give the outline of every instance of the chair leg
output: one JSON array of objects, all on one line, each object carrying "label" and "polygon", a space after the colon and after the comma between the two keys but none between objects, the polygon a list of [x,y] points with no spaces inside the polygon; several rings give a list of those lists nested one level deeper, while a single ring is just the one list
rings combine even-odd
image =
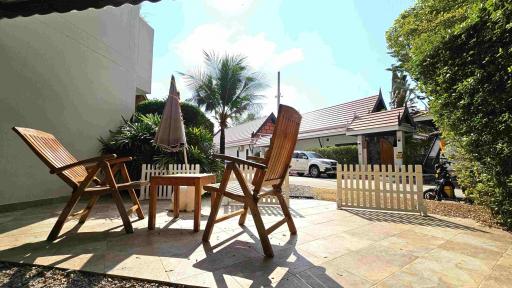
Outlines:
[{"label": "chair leg", "polygon": [[135,205],[133,206],[137,206],[136,210],[135,211],[139,219],[141,219],[141,220],[145,218],[142,210],[141,205],[137,197],[134,189],[130,189],[128,190],[132,203]]},{"label": "chair leg", "polygon": [[84,223],[88,217],[93,207],[99,198],[99,196],[92,196],[87,205],[85,209],[84,214],[83,213],[79,220],[79,223]]},{"label": "chair leg", "polygon": [[61,231],[63,226],[72,210],[80,198],[83,192],[83,190],[77,190],[79,191],[74,191],[71,197],[68,201],[57,220],[57,221],[54,225],[48,237],[47,236],[47,241],[52,241],[56,240],[59,235]]},{"label": "chair leg", "polygon": [[284,215],[287,221],[287,224],[289,228],[290,233],[293,235],[297,234],[297,231],[292,217],[290,211],[289,213],[289,208],[282,194],[280,194],[276,195]]},{"label": "chair leg", "polygon": [[113,200],[116,205],[122,220],[126,233],[133,233],[133,228],[132,226],[126,210],[124,206],[123,201],[116,184],[112,170],[109,163],[103,162],[102,168],[106,175],[105,176],[106,181],[110,187],[112,195]]},{"label": "chair leg", "polygon": [[244,208],[243,206],[244,211],[240,216],[238,225],[243,226],[245,222],[247,216],[248,210],[248,205],[244,203]]},{"label": "chair leg", "polygon": [[248,198],[246,202],[251,210],[251,213],[254,220],[261,243],[265,256],[269,257],[273,257],[274,255],[272,247],[269,239],[262,219],[258,208],[256,203],[252,197],[245,197]]},{"label": "chair leg", "polygon": [[[128,190],[129,194],[133,204],[138,207],[135,211],[139,219],[144,219],[144,214],[141,207],[140,203],[133,188],[129,189]],[[121,169],[121,174],[125,182],[131,182],[131,180],[125,164],[123,163],[120,169]]]},{"label": "chair leg", "polygon": [[116,188],[112,190],[112,196],[121,217],[126,233],[133,233],[133,228],[128,215],[121,196],[117,188]]},{"label": "chair leg", "polygon": [[217,216],[223,196],[220,192],[219,194],[214,197],[214,201],[212,205],[210,214],[203,234],[203,238],[202,238],[204,242],[208,242],[211,236],[211,234],[213,230],[214,223],[217,217]]}]

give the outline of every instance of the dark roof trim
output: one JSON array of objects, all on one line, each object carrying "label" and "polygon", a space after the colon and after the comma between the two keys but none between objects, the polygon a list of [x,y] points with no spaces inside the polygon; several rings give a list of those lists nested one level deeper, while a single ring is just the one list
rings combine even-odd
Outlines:
[{"label": "dark roof trim", "polygon": [[387,110],[387,108],[383,98],[381,89],[379,89],[379,92],[378,97],[373,108],[371,112],[377,112],[385,110]]},{"label": "dark roof trim", "polygon": [[416,127],[416,124],[413,117],[411,115],[407,106],[405,104],[403,113],[399,113],[398,118],[398,122],[400,126],[404,121],[406,121],[405,123],[409,124],[414,127]]},{"label": "dark roof trim", "polygon": [[263,121],[263,122],[257,130],[252,132],[252,136],[259,134],[261,130],[269,120],[270,121],[274,124],[276,123],[276,117],[273,112]]},{"label": "dark roof trim", "polygon": [[157,2],[161,0],[0,0],[0,19],[22,17],[27,17],[35,15],[44,15],[57,12],[58,13],[64,13],[76,10],[80,11],[92,8],[100,9],[110,5],[116,7],[127,4],[137,5],[144,1]]}]

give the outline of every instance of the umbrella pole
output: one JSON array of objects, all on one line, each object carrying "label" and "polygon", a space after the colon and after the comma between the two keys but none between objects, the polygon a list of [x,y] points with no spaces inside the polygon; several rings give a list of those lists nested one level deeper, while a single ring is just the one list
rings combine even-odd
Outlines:
[{"label": "umbrella pole", "polygon": [[184,160],[187,174],[190,174],[188,162],[187,155],[187,151],[186,153],[187,148],[185,146],[183,150],[184,156]]}]

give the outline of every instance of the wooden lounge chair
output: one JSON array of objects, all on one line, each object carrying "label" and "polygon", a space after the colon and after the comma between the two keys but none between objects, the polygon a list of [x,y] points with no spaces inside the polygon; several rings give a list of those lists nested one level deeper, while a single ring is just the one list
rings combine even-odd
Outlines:
[{"label": "wooden lounge chair", "polygon": [[[126,233],[133,233],[133,228],[129,218],[128,213],[136,212],[139,219],[143,219],[144,215],[135,193],[134,188],[139,188],[148,184],[148,182],[135,181],[131,181],[124,162],[132,160],[128,157],[117,158],[116,155],[106,155],[79,161],[68,152],[55,136],[45,132],[27,128],[13,127],[13,129],[24,141],[30,148],[49,168],[51,174],[56,174],[74,190],[71,196],[46,240],[51,241],[57,239],[63,226],[74,207],[82,195],[88,195],[91,197],[85,209],[72,214],[72,218],[76,218],[80,217],[79,223],[85,222],[92,208],[100,196],[107,193],[111,193],[118,210],[122,219]],[[126,211],[119,190],[128,190],[130,196],[134,206]],[[117,172],[121,173],[124,183],[116,183],[114,176]],[[101,180],[95,176],[101,171],[104,179]]]},{"label": "wooden lounge chair", "polygon": [[[268,236],[286,222],[291,233],[296,235],[296,229],[288,207],[282,194],[281,188],[285,179],[296,143],[301,120],[301,116],[295,109],[280,104],[276,125],[270,142],[270,146],[264,158],[250,157],[246,160],[230,156],[217,154],[215,158],[227,161],[226,168],[221,183],[204,187],[205,190],[212,193],[213,200],[211,212],[203,236],[203,241],[208,242],[210,238],[214,224],[239,215],[239,226],[244,224],[248,210],[250,208],[265,255],[273,258],[273,251]],[[265,196],[273,196],[277,197],[284,215],[283,219],[266,229],[258,209],[258,200]],[[244,203],[244,208],[217,218],[220,205],[223,196]],[[249,184],[244,177],[239,165],[246,165],[257,169],[252,182]],[[235,174],[237,181],[229,182],[231,171]]]}]

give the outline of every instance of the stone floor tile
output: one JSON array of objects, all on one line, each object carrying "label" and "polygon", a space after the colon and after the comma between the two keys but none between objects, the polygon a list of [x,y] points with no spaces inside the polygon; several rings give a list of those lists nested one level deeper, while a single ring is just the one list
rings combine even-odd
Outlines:
[{"label": "stone floor tile", "polygon": [[506,251],[509,247],[512,241],[505,238],[504,240],[502,236],[489,233],[484,233],[464,232],[453,237],[449,240],[458,243],[462,246],[466,245],[470,245],[485,249],[491,250],[502,253]]},{"label": "stone floor tile", "polygon": [[203,273],[179,279],[173,282],[176,283],[204,287],[212,287],[227,288],[236,287],[234,288],[243,287],[234,278],[228,275],[224,275],[220,273],[203,272]]},{"label": "stone floor tile", "polygon": [[158,256],[151,256],[131,254],[114,253],[108,252],[105,255],[105,273],[116,275],[158,280],[161,281],[170,281]]},{"label": "stone floor tile", "polygon": [[324,287],[328,288],[351,287],[370,287],[374,284],[368,280],[354,274],[348,271],[335,267],[336,266],[322,267],[317,266],[312,268],[308,269],[297,274],[297,277],[301,279],[305,282],[312,287]]},{"label": "stone floor tile", "polygon": [[328,268],[346,270],[371,281],[376,282],[381,280],[398,271],[416,259],[417,257],[405,251],[376,244],[360,250],[352,252],[325,263],[322,265]]},{"label": "stone floor tile", "polygon": [[455,252],[437,248],[412,263],[391,277],[382,282],[382,286],[391,288],[393,283],[403,283],[403,287],[407,287],[415,283],[426,283],[427,287],[476,287],[491,270],[486,262],[472,257]]},{"label": "stone floor tile", "polygon": [[390,223],[374,223],[360,227],[356,227],[345,232],[347,234],[357,238],[372,241],[378,241],[383,239],[397,234],[407,229],[408,227],[400,224]]},{"label": "stone floor tile", "polygon": [[335,242],[328,238],[321,238],[301,245],[297,247],[297,251],[302,252],[306,252],[319,258],[324,258],[326,261],[331,260],[340,256],[348,253],[353,251],[346,243],[340,242]]},{"label": "stone floor tile", "polygon": [[492,273],[485,278],[481,283],[480,287],[508,287],[512,286],[512,254],[505,254],[497,263],[493,268]]},{"label": "stone floor tile", "polygon": [[[442,249],[443,251],[447,251],[451,253],[456,253],[456,255],[462,255],[476,259],[481,263],[490,269],[502,255],[504,251],[500,252],[477,245],[465,244],[449,240],[439,246],[438,249]],[[433,252],[440,252],[437,250],[433,250]],[[430,255],[425,256],[429,257]]]},{"label": "stone floor tile", "polygon": [[418,232],[414,230],[408,230],[385,239],[378,242],[380,244],[388,247],[392,247],[398,249],[403,249],[416,256],[420,256],[434,249],[446,241],[446,239]]}]

